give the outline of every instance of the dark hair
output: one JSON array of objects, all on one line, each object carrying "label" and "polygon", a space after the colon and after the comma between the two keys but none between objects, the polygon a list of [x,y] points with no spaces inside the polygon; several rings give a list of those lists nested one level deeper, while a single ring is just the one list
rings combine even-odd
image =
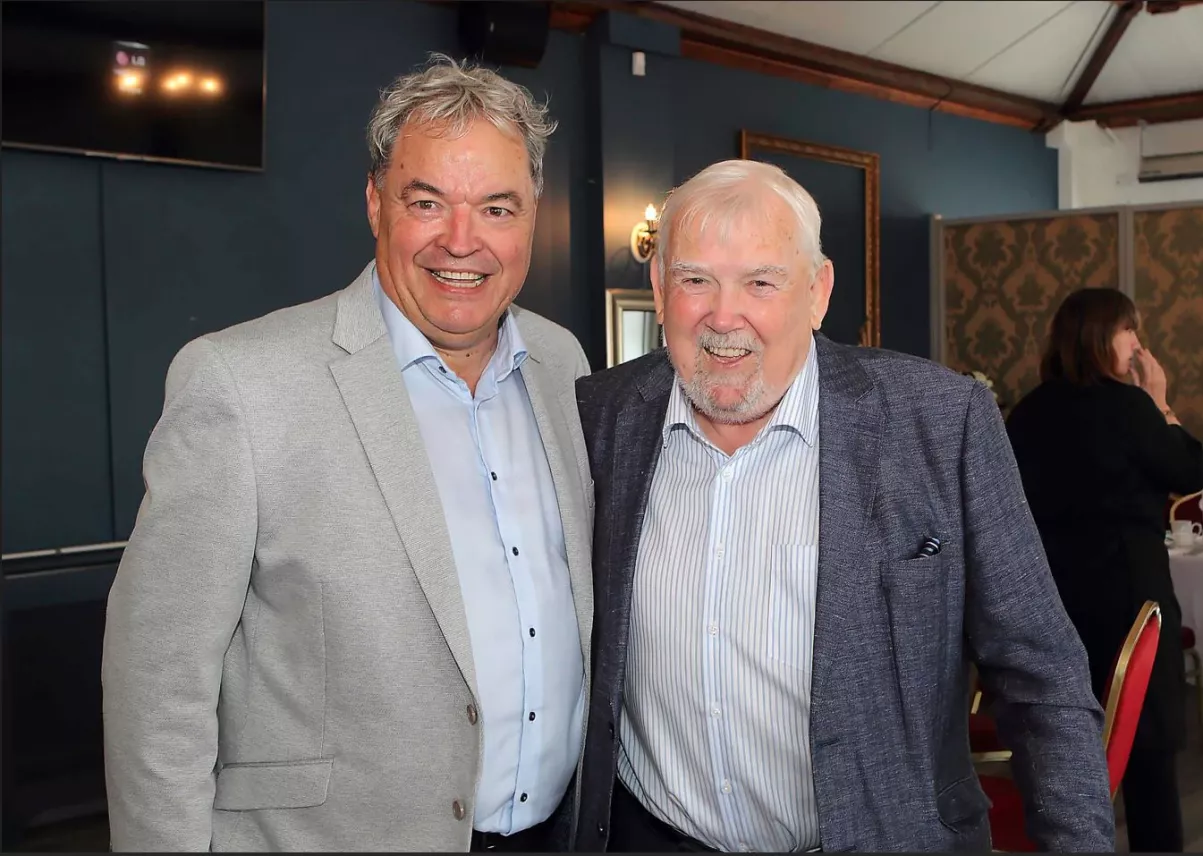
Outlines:
[{"label": "dark hair", "polygon": [[1053,319],[1047,346],[1041,362],[1041,380],[1062,380],[1081,385],[1096,384],[1105,379],[1115,379],[1115,354],[1112,347],[1113,336],[1121,330],[1136,330],[1139,326],[1139,317],[1133,301],[1117,289],[1106,287],[1090,287],[1073,292],[1062,302]]}]

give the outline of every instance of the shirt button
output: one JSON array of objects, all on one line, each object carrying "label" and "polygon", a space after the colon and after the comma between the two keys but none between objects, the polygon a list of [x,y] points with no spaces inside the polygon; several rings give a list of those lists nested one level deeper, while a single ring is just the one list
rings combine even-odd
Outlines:
[{"label": "shirt button", "polygon": [[532,711],[532,712],[529,713],[529,721],[534,721],[536,718],[536,713]]},{"label": "shirt button", "polygon": [[490,472],[490,475],[493,481],[496,481],[498,478],[496,473],[494,472]]},{"label": "shirt button", "polygon": [[718,636],[719,629],[717,624],[709,624],[708,631],[709,635],[714,636]]},{"label": "shirt button", "polygon": [[739,847],[740,852],[751,852],[751,848],[748,844],[740,842]]},{"label": "shirt button", "polygon": [[459,800],[454,800],[452,806],[452,811],[453,815],[456,820],[463,820],[466,814],[465,808]]},{"label": "shirt button", "polygon": [[717,706],[712,707],[710,712],[713,717],[717,717],[721,716],[721,709]]},{"label": "shirt button", "polygon": [[478,713],[474,704],[468,704],[466,710],[468,721],[472,724],[476,724],[478,720]]},{"label": "shirt button", "polygon": [[722,478],[724,482],[730,482],[732,478],[732,471],[729,467],[722,469]]},{"label": "shirt button", "polygon": [[724,555],[724,545],[720,543],[717,545],[715,553],[716,557],[721,559]]},{"label": "shirt button", "polygon": [[514,556],[518,556],[519,555],[519,551],[517,547],[512,547],[512,552]]},{"label": "shirt button", "polygon": [[520,802],[526,802],[528,799],[528,794],[523,792],[520,796]]},{"label": "shirt button", "polygon": [[536,632],[534,628],[532,627],[530,628],[529,629],[529,634],[532,638],[536,636]]},{"label": "shirt button", "polygon": [[724,780],[721,785],[721,789],[724,794],[730,794],[732,791],[732,786],[729,780]]}]

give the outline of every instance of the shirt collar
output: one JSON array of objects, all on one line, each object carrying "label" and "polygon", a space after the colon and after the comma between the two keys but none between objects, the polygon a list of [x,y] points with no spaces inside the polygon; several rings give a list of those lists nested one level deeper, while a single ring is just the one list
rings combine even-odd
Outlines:
[{"label": "shirt collar", "polygon": [[[445,363],[427,339],[383,291],[377,272],[373,270],[372,276],[377,299],[392,345],[395,356],[402,371],[424,360],[433,360],[446,367]],[[512,313],[507,310],[499,323],[499,333],[497,345],[489,365],[499,367],[497,381],[501,381],[513,371],[517,370],[528,356],[528,350]]]},{"label": "shirt collar", "polygon": [[[814,447],[817,437],[819,380],[815,341],[812,333],[808,354],[803,366],[787,390],[769,421],[758,433],[757,438],[771,431],[779,429],[790,429],[796,431],[808,445]],[[685,428],[699,437],[704,437],[697,423],[695,411],[684,394],[679,376],[674,378],[662,433],[662,443],[667,444],[671,432],[677,428]]]}]

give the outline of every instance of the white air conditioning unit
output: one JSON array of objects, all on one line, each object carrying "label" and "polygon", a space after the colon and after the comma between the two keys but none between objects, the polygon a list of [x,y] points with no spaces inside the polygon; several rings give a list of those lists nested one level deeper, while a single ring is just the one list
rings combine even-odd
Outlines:
[{"label": "white air conditioning unit", "polygon": [[1198,178],[1203,177],[1203,151],[1173,155],[1149,156],[1141,158],[1138,178],[1139,182],[1149,182]]},{"label": "white air conditioning unit", "polygon": [[1138,180],[1142,182],[1177,180],[1203,177],[1203,120],[1190,121],[1142,127],[1140,137],[1140,165]]}]

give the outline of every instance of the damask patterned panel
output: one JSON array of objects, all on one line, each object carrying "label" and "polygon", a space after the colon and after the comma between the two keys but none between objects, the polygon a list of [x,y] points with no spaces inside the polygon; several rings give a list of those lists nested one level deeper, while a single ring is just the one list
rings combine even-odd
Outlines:
[{"label": "damask patterned panel", "polygon": [[1169,384],[1170,402],[1184,425],[1197,437],[1203,437],[1203,205],[1196,207],[1134,212],[1135,260],[1135,298],[1142,320],[1141,338],[1164,367]]},{"label": "damask patterned panel", "polygon": [[943,251],[945,363],[959,372],[981,371],[993,379],[995,392],[1005,410],[1039,383],[1039,365],[1053,314],[1066,295],[1081,287],[1119,287],[1119,213],[1088,214],[946,225],[943,230]]}]

